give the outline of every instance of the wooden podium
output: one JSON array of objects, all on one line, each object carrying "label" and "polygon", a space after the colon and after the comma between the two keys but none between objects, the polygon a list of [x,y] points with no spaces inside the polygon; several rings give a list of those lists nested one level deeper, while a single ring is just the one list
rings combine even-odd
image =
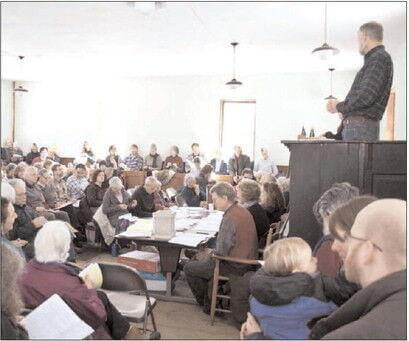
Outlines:
[{"label": "wooden podium", "polygon": [[290,223],[289,236],[298,236],[304,239],[313,248],[322,235],[322,228],[316,221],[312,211],[313,206],[325,190],[330,188],[333,183],[340,182],[348,182],[359,188],[361,194],[372,194],[379,198],[398,198],[406,200],[406,175],[407,171],[406,148],[406,141],[381,141],[372,143],[356,142],[348,142],[328,140],[303,141],[280,141],[290,149]]}]

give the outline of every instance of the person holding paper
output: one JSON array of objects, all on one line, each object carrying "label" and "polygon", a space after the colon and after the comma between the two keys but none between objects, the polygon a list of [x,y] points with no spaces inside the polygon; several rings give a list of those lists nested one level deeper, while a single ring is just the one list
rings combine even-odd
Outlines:
[{"label": "person holding paper", "polygon": [[45,224],[43,228],[39,231],[34,242],[35,252],[35,258],[26,265],[25,270],[20,277],[19,284],[26,307],[34,309],[54,294],[59,295],[81,319],[96,331],[91,335],[94,339],[128,339],[141,338],[142,332],[131,327],[129,323],[112,304],[104,292],[96,290],[93,286],[93,281],[87,277],[83,279],[77,275],[73,268],[65,264],[70,246],[70,233],[66,223],[59,221],[53,221]]}]

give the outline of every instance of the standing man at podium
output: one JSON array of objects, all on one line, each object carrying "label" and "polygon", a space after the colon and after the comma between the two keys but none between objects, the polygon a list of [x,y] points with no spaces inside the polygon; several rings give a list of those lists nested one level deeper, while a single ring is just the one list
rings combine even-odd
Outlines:
[{"label": "standing man at podium", "polygon": [[327,104],[327,110],[331,113],[341,113],[343,119],[342,140],[347,141],[358,141],[373,142],[379,140],[379,123],[384,113],[389,98],[393,76],[393,64],[390,56],[382,44],[383,38],[383,27],[379,23],[373,22],[369,22],[362,25],[358,32],[359,53],[364,56],[364,65],[357,74],[350,90],[344,101],[340,102],[336,100],[329,100]]}]

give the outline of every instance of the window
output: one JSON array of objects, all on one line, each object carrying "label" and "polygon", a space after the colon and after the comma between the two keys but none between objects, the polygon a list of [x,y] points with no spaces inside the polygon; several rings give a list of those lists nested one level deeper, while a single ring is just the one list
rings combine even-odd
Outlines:
[{"label": "window", "polygon": [[232,156],[234,145],[240,145],[244,153],[254,160],[255,154],[255,143],[256,121],[256,100],[244,100],[240,101],[228,100],[221,100],[220,129],[219,142],[223,154],[223,158],[227,160]]}]

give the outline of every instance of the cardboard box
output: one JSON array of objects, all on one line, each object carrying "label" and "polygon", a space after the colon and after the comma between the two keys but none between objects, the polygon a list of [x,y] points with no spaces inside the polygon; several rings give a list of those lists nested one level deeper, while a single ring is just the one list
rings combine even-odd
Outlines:
[{"label": "cardboard box", "polygon": [[160,272],[160,261],[159,254],[151,252],[140,251],[133,251],[120,255],[117,259],[118,263],[124,264],[134,268],[140,271],[154,273]]}]

